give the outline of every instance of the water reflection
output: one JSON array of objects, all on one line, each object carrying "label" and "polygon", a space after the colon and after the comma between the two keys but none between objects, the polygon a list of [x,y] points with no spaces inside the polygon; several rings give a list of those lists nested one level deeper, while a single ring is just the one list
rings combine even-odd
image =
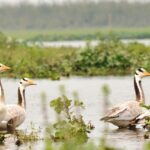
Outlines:
[{"label": "water reflection", "polygon": [[130,149],[141,150],[143,146],[144,141],[145,141],[144,137],[144,133],[143,130],[139,129],[135,130],[121,129],[117,129],[115,130],[109,131],[108,136],[108,141],[110,141],[110,143],[114,145],[114,143],[120,147],[126,149]]}]

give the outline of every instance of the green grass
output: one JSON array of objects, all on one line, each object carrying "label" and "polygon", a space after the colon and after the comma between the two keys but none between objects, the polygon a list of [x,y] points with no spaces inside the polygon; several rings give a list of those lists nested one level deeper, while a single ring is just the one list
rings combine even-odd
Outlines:
[{"label": "green grass", "polygon": [[4,31],[5,34],[14,38],[28,40],[36,41],[38,40],[42,41],[43,40],[51,41],[66,40],[93,40],[98,39],[100,35],[103,36],[109,36],[110,33],[112,33],[116,36],[120,38],[150,38],[150,27],[148,28],[92,28],[70,29],[63,29],[45,30],[36,30],[14,31]]}]

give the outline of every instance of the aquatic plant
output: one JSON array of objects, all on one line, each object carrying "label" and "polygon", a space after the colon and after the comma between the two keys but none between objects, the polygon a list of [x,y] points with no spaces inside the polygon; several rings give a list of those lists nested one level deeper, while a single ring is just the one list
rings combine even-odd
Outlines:
[{"label": "aquatic plant", "polygon": [[[50,143],[47,139],[46,143],[45,150],[122,150],[118,148],[114,148],[105,143],[106,144],[102,144],[98,145],[91,141],[88,142],[83,144],[78,144],[75,142],[71,140],[69,141],[65,141],[61,143],[56,145],[57,144]],[[104,141],[99,141],[102,142]]]},{"label": "aquatic plant", "polygon": [[[94,127],[90,122],[87,125],[85,122],[82,115],[78,115],[77,117],[73,109],[73,108],[78,107],[83,108],[83,103],[78,101],[79,102],[75,101],[73,104],[73,101],[69,99],[65,96],[63,96],[55,99],[50,102],[50,106],[54,109],[59,116],[59,118],[56,123],[53,124],[54,134],[51,134],[51,139],[55,141],[67,141],[74,140],[78,143],[83,143],[87,141],[88,139],[88,135]],[[63,116],[60,115],[64,114],[63,115]]]},{"label": "aquatic plant", "polygon": [[[83,150],[119,150],[116,148],[114,148],[108,144],[107,145],[107,141],[106,136],[104,136],[100,139],[99,144],[97,144],[92,140],[88,139],[88,135],[94,127],[89,121],[89,123],[85,123],[83,116],[81,114],[81,110],[85,108],[83,102],[80,100],[77,92],[73,92],[74,101],[70,99],[63,95],[66,93],[65,87],[62,84],[59,88],[61,96],[55,99],[54,99],[50,102],[50,106],[54,109],[57,115],[57,119],[55,123],[51,123],[48,127],[46,134],[45,145],[45,149],[48,150],[76,150],[82,149]],[[102,91],[104,95],[104,100],[108,99],[109,92],[110,92],[109,88],[106,84],[102,87]]]},{"label": "aquatic plant", "polygon": [[41,131],[41,130],[39,127],[38,129],[34,127],[34,125],[35,124],[31,123],[29,128],[31,129],[29,130],[30,129],[22,130],[15,130],[14,134],[13,132],[13,136],[14,136],[16,140],[15,144],[18,146],[22,145],[24,143],[30,142],[34,142],[39,140],[43,140],[39,134]]}]

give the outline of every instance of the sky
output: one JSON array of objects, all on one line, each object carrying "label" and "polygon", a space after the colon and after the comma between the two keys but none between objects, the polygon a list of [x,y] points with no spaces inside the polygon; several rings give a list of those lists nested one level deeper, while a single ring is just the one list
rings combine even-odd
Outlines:
[{"label": "sky", "polygon": [[[20,3],[21,2],[26,2],[34,4],[43,3],[43,2],[50,3],[59,3],[60,4],[64,2],[71,2],[84,1],[88,1],[86,0],[0,0],[0,4],[6,4],[15,5]],[[105,1],[124,1],[135,2],[133,1],[138,2],[150,2],[150,0],[102,0]],[[87,0],[90,1],[102,1],[100,0]]]}]

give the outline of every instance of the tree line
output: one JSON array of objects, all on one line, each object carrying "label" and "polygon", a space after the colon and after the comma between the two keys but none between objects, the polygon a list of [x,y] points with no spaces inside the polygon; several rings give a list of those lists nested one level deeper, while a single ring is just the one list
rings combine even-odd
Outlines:
[{"label": "tree line", "polygon": [[149,18],[150,3],[142,3],[112,2],[100,2],[96,3],[88,2],[81,2],[79,3],[66,3],[62,5],[58,5],[54,4],[52,5],[48,5],[44,4],[35,6],[23,3],[18,6],[12,6],[6,5],[0,7],[0,30],[22,30],[45,29],[58,29],[64,28],[62,29],[69,28],[97,28],[104,27],[108,28],[119,27],[150,27],[150,16]]}]

